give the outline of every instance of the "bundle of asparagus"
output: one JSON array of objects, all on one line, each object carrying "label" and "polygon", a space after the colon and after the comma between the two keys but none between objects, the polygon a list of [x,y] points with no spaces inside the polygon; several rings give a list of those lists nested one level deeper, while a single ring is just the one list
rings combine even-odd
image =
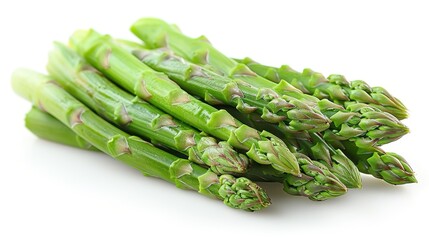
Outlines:
[{"label": "bundle of asparagus", "polygon": [[270,205],[270,199],[264,190],[252,181],[269,181],[282,183],[285,193],[307,197],[312,200],[324,200],[345,194],[348,188],[361,188],[361,171],[396,185],[416,182],[412,168],[400,155],[383,151],[380,146],[398,139],[408,132],[408,128],[398,120],[407,117],[405,106],[381,87],[371,88],[363,81],[348,82],[340,75],[332,75],[326,79],[321,74],[306,70],[301,74],[287,67],[275,68],[259,64],[247,58],[240,60],[230,58],[218,51],[203,37],[192,39],[181,33],[176,27],[158,19],[144,18],[134,24],[130,29],[143,43],[115,39],[92,30],[79,30],[71,36],[69,44],[55,43],[47,65],[48,76],[30,70],[19,69],[12,75],[12,85],[15,91],[34,105],[26,116],[26,127],[38,137],[79,148],[103,152],[137,169],[146,175],[160,178],[173,183],[179,188],[190,189],[221,200],[230,207],[251,211],[259,210]]}]

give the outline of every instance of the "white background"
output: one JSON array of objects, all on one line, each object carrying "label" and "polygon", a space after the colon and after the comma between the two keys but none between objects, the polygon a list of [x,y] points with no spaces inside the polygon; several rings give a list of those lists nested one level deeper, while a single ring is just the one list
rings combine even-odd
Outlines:
[{"label": "white background", "polygon": [[[0,239],[142,239],[150,236],[163,237],[242,239],[271,238],[286,239],[307,238],[330,239],[405,238],[422,239],[421,234],[426,234],[428,209],[428,119],[424,113],[428,111],[429,21],[428,7],[421,1],[307,1],[225,1],[136,1],[15,1],[0,2],[0,91],[1,113],[0,208]],[[234,57],[251,56],[259,61],[274,65],[287,64],[299,70],[310,67],[325,74],[342,73],[350,80],[364,79],[373,86],[382,85],[409,107],[410,117],[405,122],[411,129],[411,133],[385,149],[397,152],[406,157],[415,170],[419,183],[405,186],[391,186],[373,178],[364,177],[362,190],[349,190],[347,195],[323,202],[313,202],[304,198],[285,195],[278,184],[263,184],[272,198],[272,205],[264,211],[251,213],[230,209],[220,202],[201,196],[194,192],[178,190],[172,185],[153,178],[144,177],[136,171],[104,155],[70,148],[37,139],[24,128],[23,117],[31,105],[11,92],[10,75],[16,67],[30,67],[43,72],[52,40],[67,41],[68,36],[76,29],[92,27],[103,33],[134,39],[127,29],[136,19],[147,16],[155,16],[179,25],[186,34],[196,37],[204,33],[217,48]]]}]

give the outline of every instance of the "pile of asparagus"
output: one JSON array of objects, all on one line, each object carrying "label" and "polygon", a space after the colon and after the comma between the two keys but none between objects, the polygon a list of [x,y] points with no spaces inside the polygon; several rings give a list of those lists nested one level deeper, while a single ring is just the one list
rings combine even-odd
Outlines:
[{"label": "pile of asparagus", "polygon": [[407,111],[403,104],[381,87],[371,87],[363,81],[348,81],[341,75],[331,75],[326,78],[321,74],[308,69],[298,72],[285,65],[279,68],[262,65],[250,59],[232,59],[213,47],[205,37],[191,38],[180,32],[177,27],[158,19],[142,18],[132,25],[131,30],[142,42],[134,42],[112,38],[92,30],[79,30],[72,35],[68,45],[55,43],[47,65],[48,76],[30,70],[19,69],[14,72],[12,82],[14,90],[34,105],[26,117],[26,127],[40,138],[84,149],[99,150],[137,169],[146,175],[160,178],[173,183],[179,188],[195,190],[202,194],[222,200],[227,206],[252,211],[259,210],[270,205],[270,200],[265,191],[253,181],[269,181],[282,183],[285,193],[307,197],[312,200],[324,200],[345,194],[348,188],[361,188],[361,173],[369,174],[395,185],[416,182],[412,169],[403,157],[395,153],[383,151],[380,146],[399,139],[410,130],[399,120],[407,118]]}]

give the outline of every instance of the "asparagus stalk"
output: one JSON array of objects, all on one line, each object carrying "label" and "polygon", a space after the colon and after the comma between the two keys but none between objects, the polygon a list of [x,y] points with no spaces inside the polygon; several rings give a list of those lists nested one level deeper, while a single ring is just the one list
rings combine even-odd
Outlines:
[{"label": "asparagus stalk", "polygon": [[193,162],[209,166],[213,172],[222,174],[229,173],[242,173],[247,169],[248,159],[243,155],[238,153],[227,143],[223,141],[219,142],[215,139],[204,135],[187,125],[145,102],[138,100],[132,95],[124,91],[105,78],[75,52],[62,44],[56,42],[54,50],[49,55],[49,61],[47,67],[49,73],[64,89],[108,121],[137,136],[148,138],[154,143],[162,145],[184,154]]},{"label": "asparagus stalk", "polygon": [[362,173],[370,174],[377,178],[379,178],[391,184],[398,185],[418,182],[411,167],[403,157],[398,154],[391,152],[386,152],[376,146],[368,148],[366,144],[364,146],[358,142],[342,141],[342,148],[347,155],[353,160]]},{"label": "asparagus stalk", "polygon": [[258,75],[250,70],[246,65],[239,63],[224,55],[216,49],[204,38],[193,39],[186,36],[179,31],[176,27],[158,19],[148,18],[143,18],[138,21],[131,27],[131,31],[144,42],[146,47],[151,48],[155,48],[166,47],[178,55],[196,64],[201,65],[228,77],[237,79],[255,88],[265,91],[275,91],[278,96],[289,97],[297,99],[314,108],[319,108],[333,123],[331,125],[332,131],[328,131],[329,138],[344,140],[354,138],[369,138],[377,144],[385,144],[396,140],[408,132],[408,128],[391,115],[380,111],[376,111],[372,108],[368,106],[363,107],[362,104],[353,104],[347,107],[347,109],[326,99],[320,101],[316,97],[305,94],[282,79],[279,83],[272,82]]},{"label": "asparagus stalk", "polygon": [[83,149],[97,151],[98,149],[78,135],[73,132],[72,130],[56,119],[51,115],[41,111],[34,107],[25,115],[25,127],[29,130],[35,135],[42,139]]},{"label": "asparagus stalk", "polygon": [[12,84],[15,91],[41,109],[45,110],[73,130],[76,134],[107,154],[141,171],[146,175],[160,178],[175,184],[180,188],[195,190],[204,195],[220,199],[227,205],[231,207],[250,211],[259,210],[269,205],[269,199],[264,191],[254,183],[245,178],[235,178],[231,175],[218,175],[187,160],[178,158],[155,147],[151,144],[135,136],[131,136],[108,123],[70,95],[48,77],[29,70],[19,69],[12,75]]},{"label": "asparagus stalk", "polygon": [[333,103],[326,99],[320,101],[319,107],[321,105],[322,112],[332,120],[331,128],[323,132],[324,139],[328,141],[340,141],[344,140],[359,141],[363,143],[367,143],[369,147],[376,145],[380,146],[397,140],[409,132],[409,129],[395,117],[388,113],[372,107],[365,103],[349,102],[345,103],[346,108],[345,109],[341,106]]},{"label": "asparagus stalk", "polygon": [[[273,117],[279,119],[281,112],[287,112],[287,109],[283,110],[278,107],[279,104],[285,106],[291,105],[284,101],[280,103],[278,98],[269,102],[262,99],[256,99],[261,91],[248,85],[241,85],[238,81],[228,78],[219,75],[202,67],[200,67],[174,55],[166,49],[162,49],[148,50],[133,42],[122,41],[121,43],[130,49],[130,51],[144,63],[154,69],[163,72],[167,75],[184,89],[189,92],[202,98],[206,101],[222,103],[235,107],[240,111],[248,113],[258,110],[262,119],[268,122],[274,122],[271,118],[267,119],[264,115],[267,110],[265,106],[274,106],[280,114]],[[347,187],[361,187],[361,182],[360,175],[357,168],[354,165],[342,152],[338,152],[323,145],[324,141],[320,139],[313,139],[314,144],[308,148],[314,147],[313,155],[325,162],[330,170],[335,170],[336,176],[343,180]],[[293,113],[296,117],[301,118],[312,119],[315,114],[307,114],[311,108],[299,101],[293,106],[305,106],[305,109],[294,109]],[[310,130],[315,128],[305,128],[293,127],[289,130]],[[290,128],[289,123],[280,123],[281,128]],[[333,167],[331,157],[334,157],[336,163]],[[240,107],[244,105],[248,107],[243,111]],[[252,96],[254,99],[247,99]],[[275,101],[277,105],[271,103]],[[272,111],[269,116],[273,116]],[[317,128],[321,130],[326,128]]]},{"label": "asparagus stalk", "polygon": [[[387,182],[396,185],[416,182],[413,171],[405,159],[396,153],[388,152],[383,151],[380,147],[372,146],[367,142],[357,141],[345,141],[325,142],[318,133],[296,132],[289,132],[274,125],[264,121],[258,116],[254,114],[250,114],[244,115],[230,108],[228,110],[231,114],[247,124],[255,128],[266,129],[280,137],[290,144],[294,145],[307,155],[321,162],[343,182],[346,186],[350,188],[359,183],[360,177],[356,171],[358,169],[361,173],[370,174]],[[350,159],[357,169],[350,166]]]},{"label": "asparagus stalk", "polygon": [[[387,110],[382,106],[387,106],[391,103],[402,107],[402,111],[406,111],[405,107],[397,99],[393,97],[384,90],[382,91],[378,88],[379,92],[374,92],[372,95],[374,99],[379,99],[379,105],[375,104],[375,100],[371,103],[357,98],[358,95],[364,96],[365,91],[362,89],[354,90],[349,93],[354,97],[347,100],[339,101],[336,98],[324,97],[319,93],[322,91],[332,91],[337,88],[329,88],[330,83],[319,73],[315,73],[310,70],[305,70],[302,75],[287,67],[275,68],[259,64],[247,58],[240,61],[248,66],[258,74],[272,81],[276,81],[277,78],[284,79],[296,87],[322,99],[318,105],[323,113],[331,119],[333,124],[332,128],[324,133],[324,138],[330,141],[343,140],[347,139],[365,142],[369,143],[368,147],[390,143],[400,138],[404,135],[409,132],[409,129]],[[334,101],[339,104],[333,104],[330,100]],[[335,93],[343,91],[336,89]]]},{"label": "asparagus stalk", "polygon": [[142,18],[132,25],[131,30],[136,36],[145,42],[145,46],[152,49],[166,47],[170,49],[178,55],[196,64],[204,66],[222,75],[232,78],[236,78],[243,82],[251,85],[258,89],[264,89],[264,91],[275,91],[281,97],[289,97],[297,99],[311,106],[316,107],[318,98],[304,94],[290,84],[285,81],[281,81],[278,83],[274,83],[257,75],[249,69],[246,65],[238,63],[232,59],[226,56],[212,46],[204,36],[196,39],[189,38],[180,32],[177,26],[168,24],[162,20],[154,18]]},{"label": "asparagus stalk", "polygon": [[245,58],[237,61],[247,65],[253,71],[259,75],[274,82],[279,82],[283,79],[305,93],[310,94],[320,99],[328,99],[336,103],[341,104],[351,101],[367,104],[384,112],[387,112],[399,119],[404,119],[408,116],[406,108],[400,100],[394,97],[385,89],[381,87],[370,87],[366,82],[359,80],[348,82],[343,75],[333,74],[326,78],[320,73],[315,72],[310,69],[304,69],[302,73],[294,70],[285,64],[279,68],[272,67],[260,64],[249,58]]},{"label": "asparagus stalk", "polygon": [[358,169],[352,161],[340,150],[335,148],[330,144],[326,142],[316,133],[310,133],[303,131],[298,132],[296,131],[291,131],[269,123],[265,121],[255,114],[244,114],[239,112],[235,109],[228,107],[229,108],[224,108],[236,118],[248,125],[258,129],[264,129],[276,135],[295,148],[299,151],[312,158],[314,163],[316,161],[321,163],[339,179],[343,184],[349,188],[361,188],[361,177]]},{"label": "asparagus stalk", "polygon": [[71,43],[78,52],[85,57],[87,61],[104,74],[119,85],[143,99],[184,122],[222,140],[226,141],[234,147],[245,151],[250,158],[259,163],[270,165],[283,172],[300,175],[297,159],[280,139],[266,131],[260,132],[241,123],[224,110],[219,110],[192,97],[164,74],[155,71],[141,62],[130,53],[116,45],[109,36],[102,36],[94,31],[78,31],[71,37]]},{"label": "asparagus stalk", "polygon": [[141,45],[127,41],[119,42],[145,64],[153,69],[164,73],[186,91],[203,99],[210,104],[226,104],[237,108],[239,111],[247,113],[252,112],[258,112],[265,121],[272,123],[277,123],[293,130],[306,130],[310,132],[319,132],[329,128],[329,120],[319,111],[310,107],[301,101],[292,97],[279,98],[277,93],[272,90],[264,89],[258,89],[242,83],[238,80],[225,77],[176,56],[172,52],[167,49],[159,49],[151,50],[143,48]]},{"label": "asparagus stalk", "polygon": [[319,201],[325,200],[331,198],[340,196],[346,193],[347,189],[345,185],[323,164],[312,160],[306,155],[299,153],[294,153],[299,163],[302,172],[305,173],[301,178],[290,174],[285,176],[283,182],[284,187],[283,190],[288,193],[294,195],[307,196],[309,199]]},{"label": "asparagus stalk", "polygon": [[[304,196],[308,197],[313,200],[324,200],[342,195],[347,191],[346,187],[324,166],[319,163],[314,163],[305,155],[298,153],[294,153],[298,160],[302,174],[302,177],[296,177],[290,174],[285,174],[267,165],[254,165],[246,172],[245,176],[251,179],[259,181],[272,181],[282,183],[284,191],[290,194]],[[68,131],[68,127],[52,117],[40,117],[38,118],[32,118],[27,120],[33,122],[32,126],[44,126],[44,128],[37,128],[36,131],[48,132],[49,134],[41,134],[40,137],[44,138],[48,135],[48,140],[82,148],[83,145],[72,142],[77,141],[76,136],[65,135],[61,135],[63,131]],[[32,109],[28,115],[35,115],[30,113],[37,110],[38,115],[50,115],[37,109]],[[48,125],[61,125],[63,129],[59,128],[51,129]],[[90,146],[90,143],[85,144]],[[34,132],[31,128],[30,130]]]}]

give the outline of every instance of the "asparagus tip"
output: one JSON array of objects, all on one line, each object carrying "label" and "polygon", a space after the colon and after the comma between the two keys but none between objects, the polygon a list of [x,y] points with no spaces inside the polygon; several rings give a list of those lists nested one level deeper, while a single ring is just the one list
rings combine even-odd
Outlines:
[{"label": "asparagus tip", "polygon": [[231,175],[222,175],[219,180],[221,185],[219,192],[220,196],[223,197],[225,204],[231,207],[249,211],[253,211],[260,210],[267,207],[271,204],[270,199],[264,190],[256,184],[248,179],[243,177],[235,178]]},{"label": "asparagus tip", "polygon": [[391,152],[387,152],[385,153],[374,153],[371,157],[367,159],[368,165],[368,172],[374,176],[380,178],[389,183],[395,185],[399,185],[411,183],[417,183],[417,180],[411,167],[405,159],[401,156],[395,153]]},{"label": "asparagus tip", "polygon": [[343,195],[347,192],[347,188],[326,166],[321,163],[311,161],[307,156],[302,154],[296,153],[297,158],[301,168],[302,176],[300,177],[289,175],[286,176],[283,182],[284,186],[284,191],[293,195],[297,195],[306,196],[310,199],[320,201],[339,196]]}]

